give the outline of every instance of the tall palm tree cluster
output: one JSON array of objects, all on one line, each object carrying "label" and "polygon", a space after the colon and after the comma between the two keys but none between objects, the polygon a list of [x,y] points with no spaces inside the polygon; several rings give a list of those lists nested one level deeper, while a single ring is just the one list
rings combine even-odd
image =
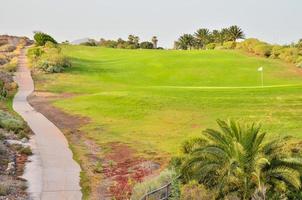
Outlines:
[{"label": "tall palm tree cluster", "polygon": [[[216,199],[229,199],[256,200],[272,199],[272,195],[277,199],[284,199],[289,191],[299,191],[301,186],[302,160],[298,152],[293,150],[290,138],[277,139],[266,142],[265,139],[266,133],[261,131],[261,126],[256,124],[244,124],[233,121],[228,122],[217,120],[220,130],[207,129],[201,138],[195,140],[184,145],[184,152],[186,155],[181,165],[181,172],[182,176],[185,181],[195,180],[204,185],[215,194]],[[232,196],[237,198],[228,198]]]},{"label": "tall palm tree cluster", "polygon": [[216,30],[210,31],[209,29],[205,28],[198,29],[194,34],[185,34],[179,37],[179,39],[175,42],[174,47],[176,49],[181,49],[185,50],[190,49],[203,49],[207,46],[205,45],[212,43],[216,43],[221,45],[225,42],[231,41],[232,42],[236,42],[237,39],[244,39],[245,35],[241,28],[235,25],[228,28],[224,28],[220,30]]}]

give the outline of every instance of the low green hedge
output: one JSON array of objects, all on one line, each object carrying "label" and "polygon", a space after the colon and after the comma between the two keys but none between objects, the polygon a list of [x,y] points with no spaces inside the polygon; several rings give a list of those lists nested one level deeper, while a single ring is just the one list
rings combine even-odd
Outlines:
[{"label": "low green hedge", "polygon": [[23,129],[24,125],[23,121],[20,120],[14,117],[8,113],[0,110],[0,127],[10,131],[18,131],[22,129]]}]

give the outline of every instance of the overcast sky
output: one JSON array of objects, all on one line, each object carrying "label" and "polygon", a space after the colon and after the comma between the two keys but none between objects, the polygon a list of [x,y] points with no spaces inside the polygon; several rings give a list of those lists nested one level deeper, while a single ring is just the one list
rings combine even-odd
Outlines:
[{"label": "overcast sky", "polygon": [[206,27],[210,29],[218,29],[235,24],[239,25],[245,32],[247,37],[255,37],[273,43],[290,43],[297,40],[302,37],[302,0],[0,0],[0,34],[23,35],[31,37],[34,30],[46,32],[54,36],[58,41],[68,40],[70,41],[82,38],[89,37],[97,39],[104,38],[116,39],[119,37],[126,38],[130,34],[134,34],[140,36],[141,40],[150,40],[153,35],[157,35],[159,39],[159,45],[166,47],[172,47],[174,41],[183,33],[193,33],[197,28]]}]

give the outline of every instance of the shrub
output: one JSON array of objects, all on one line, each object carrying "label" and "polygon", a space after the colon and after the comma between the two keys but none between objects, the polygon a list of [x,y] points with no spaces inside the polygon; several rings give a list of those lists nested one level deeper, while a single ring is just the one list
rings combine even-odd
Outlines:
[{"label": "shrub", "polygon": [[88,39],[88,41],[86,42],[81,43],[80,45],[91,46],[97,46],[97,42],[93,39]]},{"label": "shrub", "polygon": [[5,87],[5,83],[1,80],[0,81],[0,95],[1,99],[7,97],[7,93],[8,93]]},{"label": "shrub", "polygon": [[22,120],[17,119],[8,113],[5,112],[0,110],[0,127],[5,129],[7,130],[18,131],[22,129],[24,125]]},{"label": "shrub", "polygon": [[19,153],[24,154],[28,156],[32,155],[32,151],[31,151],[30,147],[22,147],[19,149]]},{"label": "shrub", "polygon": [[296,64],[297,66],[302,68],[302,56],[299,56],[296,61]]},{"label": "shrub", "polygon": [[42,32],[36,32],[34,35],[35,44],[39,46],[41,46],[45,45],[48,41],[53,43],[56,44],[57,44],[57,42],[54,38],[47,34]]},{"label": "shrub", "polygon": [[237,49],[241,49],[247,52],[254,53],[254,50],[255,46],[256,46],[261,43],[258,39],[252,38],[248,39],[247,39],[242,42],[238,43],[236,47]]},{"label": "shrub", "polygon": [[109,40],[101,39],[99,43],[99,46],[110,48],[117,48],[118,42],[113,40]]},{"label": "shrub", "polygon": [[286,62],[293,63],[298,59],[299,53],[298,49],[294,48],[293,48],[287,47],[289,48],[285,48],[281,50],[279,57],[280,59]]},{"label": "shrub", "polygon": [[274,45],[273,47],[272,45],[271,58],[279,58],[279,56],[282,51],[283,48],[285,48],[279,45]]},{"label": "shrub", "polygon": [[153,49],[153,43],[146,41],[145,42],[141,42],[140,44],[140,48],[143,49]]},{"label": "shrub", "polygon": [[62,54],[56,53],[46,53],[48,54],[43,54],[37,63],[37,67],[41,69],[46,72],[53,73],[58,73],[64,71],[66,68],[71,67],[71,64],[67,57],[63,56]]},{"label": "shrub", "polygon": [[202,185],[197,183],[196,181],[192,181],[182,187],[181,190],[180,200],[214,200],[215,198],[215,196]]},{"label": "shrub", "polygon": [[8,61],[8,60],[7,56],[6,56],[2,54],[0,54],[0,65],[3,65],[7,63]]},{"label": "shrub", "polygon": [[46,49],[59,48],[58,45],[50,41],[47,41],[44,46]]},{"label": "shrub", "polygon": [[[21,188],[21,190],[25,190],[27,187],[25,182],[18,181],[8,177],[1,177],[2,179],[0,183],[0,196],[12,195],[16,195],[19,191]],[[0,199],[2,199],[1,197]],[[10,199],[9,197],[8,199]]]},{"label": "shrub", "polygon": [[126,47],[126,49],[137,49],[137,45],[133,44],[127,44]]},{"label": "shrub", "polygon": [[222,46],[223,49],[235,49],[236,47],[236,42],[230,41],[226,42],[224,42]]},{"label": "shrub", "polygon": [[132,200],[140,200],[141,197],[147,193],[167,184],[172,181],[175,177],[175,172],[170,170],[166,170],[162,172],[161,171],[160,175],[154,178],[141,183],[135,185],[132,192],[131,199]]},{"label": "shrub", "polygon": [[9,193],[9,187],[8,187],[5,185],[1,183],[0,186],[0,196],[4,196],[9,195],[10,191]]},{"label": "shrub", "polygon": [[94,172],[97,173],[102,173],[103,171],[103,167],[101,162],[99,161],[98,161],[95,166],[94,168]]},{"label": "shrub", "polygon": [[259,44],[254,47],[254,53],[257,55],[265,57],[269,57],[271,54],[272,48],[269,44],[263,43],[261,44]]},{"label": "shrub", "polygon": [[215,49],[216,45],[215,43],[210,43],[206,45],[206,49],[211,50]]},{"label": "shrub", "polygon": [[7,45],[0,46],[0,52],[12,52],[17,48],[14,46],[9,44],[5,44]]},{"label": "shrub", "polygon": [[15,72],[17,68],[18,64],[18,58],[16,57],[14,57],[10,62],[5,64],[2,68],[3,71],[8,72]]},{"label": "shrub", "polygon": [[27,55],[30,59],[35,59],[41,56],[44,52],[44,50],[40,47],[33,47],[29,49],[28,48]]}]

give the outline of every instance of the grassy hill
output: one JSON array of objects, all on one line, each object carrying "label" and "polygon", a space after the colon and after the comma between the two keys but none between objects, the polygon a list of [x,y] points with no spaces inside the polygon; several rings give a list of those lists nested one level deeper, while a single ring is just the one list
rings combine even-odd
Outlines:
[{"label": "grassy hill", "polygon": [[[247,121],[262,122],[270,137],[275,137],[288,134],[302,137],[302,72],[295,67],[275,60],[249,56],[235,51],[176,51],[108,49],[96,47],[72,46],[63,46],[63,53],[70,57],[74,66],[63,74],[44,74],[39,76],[37,82],[37,89],[57,93],[71,93],[76,94],[73,98],[55,100],[54,105],[69,113],[80,115],[91,118],[91,123],[82,127],[83,131],[101,145],[114,141],[126,143],[142,153],[154,152],[177,153],[182,142],[190,137],[198,136],[204,128],[214,127],[216,118],[237,118]],[[264,73],[265,87],[261,88],[260,74],[256,71],[259,66],[264,66]]]}]

